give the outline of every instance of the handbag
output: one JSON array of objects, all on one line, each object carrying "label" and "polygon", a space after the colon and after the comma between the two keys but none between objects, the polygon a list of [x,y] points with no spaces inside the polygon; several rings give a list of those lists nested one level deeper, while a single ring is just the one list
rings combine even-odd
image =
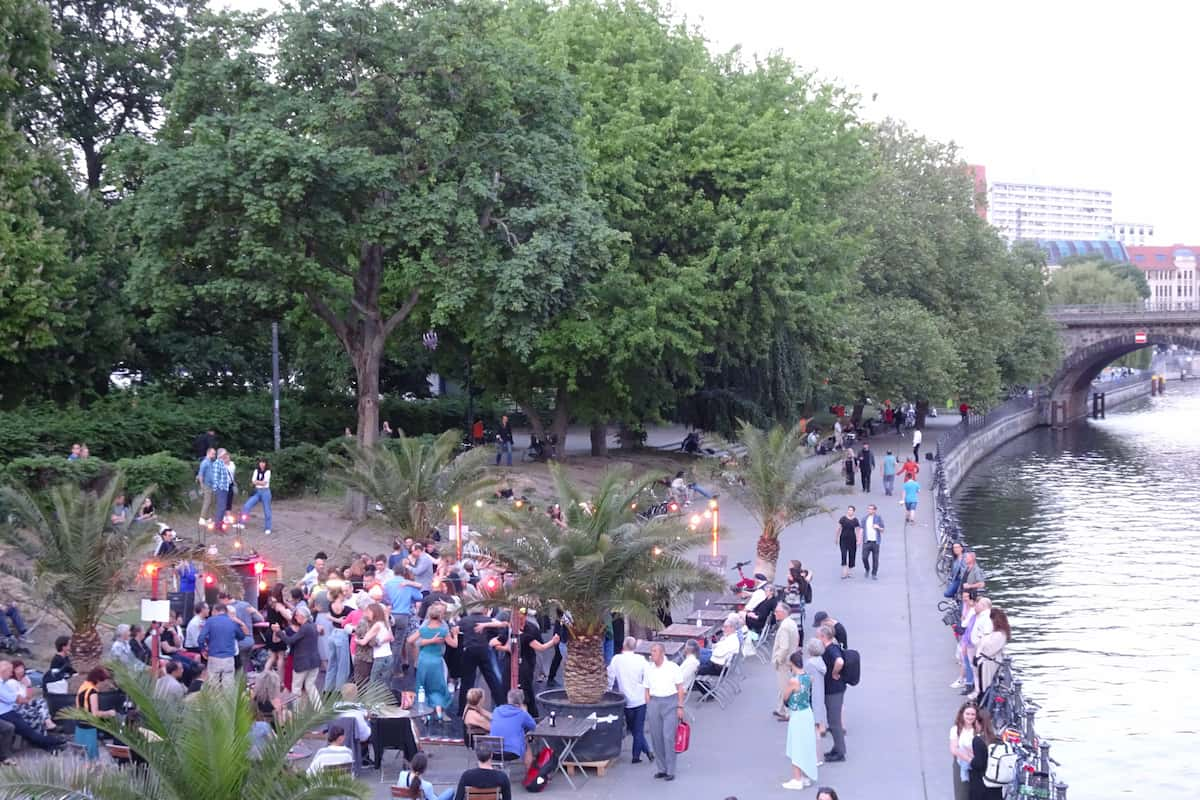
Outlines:
[{"label": "handbag", "polygon": [[676,728],[674,747],[676,753],[683,753],[687,751],[690,744],[690,725],[686,722],[681,721]]}]

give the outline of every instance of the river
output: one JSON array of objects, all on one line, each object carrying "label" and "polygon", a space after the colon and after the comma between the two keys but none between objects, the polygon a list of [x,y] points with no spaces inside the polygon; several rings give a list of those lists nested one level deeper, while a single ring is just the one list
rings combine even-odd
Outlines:
[{"label": "river", "polygon": [[1036,728],[1048,740],[1074,800],[1133,796],[1158,800],[1200,797],[1189,760],[1200,755],[1200,699],[1186,682],[1200,673],[1200,444],[1200,383],[1171,383],[1165,396],[1135,401],[1109,413],[1106,420],[1084,422],[1062,432],[1041,428],[1014,440],[975,466],[954,494],[963,527],[988,573],[988,593],[1009,613],[1014,633],[1009,651],[1030,695],[1041,707]]}]

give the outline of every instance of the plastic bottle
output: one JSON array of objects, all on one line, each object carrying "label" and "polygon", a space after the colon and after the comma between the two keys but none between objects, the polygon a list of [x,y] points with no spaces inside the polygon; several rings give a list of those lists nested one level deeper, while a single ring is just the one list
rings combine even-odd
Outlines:
[{"label": "plastic bottle", "polygon": [[423,686],[418,688],[417,700],[417,704],[423,706],[426,702],[426,695],[425,690]]}]

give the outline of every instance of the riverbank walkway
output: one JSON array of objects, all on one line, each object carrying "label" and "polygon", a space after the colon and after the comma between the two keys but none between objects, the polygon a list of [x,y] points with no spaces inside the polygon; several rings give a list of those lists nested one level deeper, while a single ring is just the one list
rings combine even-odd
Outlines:
[{"label": "riverbank walkway", "polygon": [[[957,677],[952,636],[935,608],[942,593],[934,572],[935,549],[931,484],[934,462],[922,459],[920,479],[922,490],[916,524],[905,527],[900,496],[886,497],[882,490],[881,461],[889,447],[901,458],[911,452],[910,437],[876,436],[870,443],[878,461],[870,493],[833,494],[824,501],[830,511],[784,531],[779,566],[782,574],[789,559],[800,559],[814,574],[814,602],[808,608],[806,638],[812,634],[812,615],[824,609],[846,626],[850,645],[862,654],[862,682],[847,691],[844,719],[847,730],[847,761],[819,767],[819,784],[835,787],[841,800],[938,800],[952,796],[950,759],[946,735],[962,697],[947,685]],[[652,778],[657,768],[651,763],[630,764],[628,736],[621,759],[602,778],[590,778],[576,792],[558,776],[545,791],[549,795],[595,800],[617,797],[662,800],[769,800],[815,796],[815,789],[791,792],[780,785],[790,778],[790,764],[785,755],[786,724],[773,718],[777,681],[772,667],[753,658],[746,663],[743,690],[724,710],[714,703],[688,703],[693,727],[690,751],[678,758],[677,779],[669,784]],[[878,581],[864,579],[860,561],[851,579],[841,580],[835,527],[847,504],[855,505],[861,518],[868,503],[875,503],[886,524]],[[730,563],[753,558],[759,529],[731,495],[721,494],[724,536],[719,547]],[[467,764],[464,748],[433,747],[430,773],[440,793]],[[933,448],[939,432],[958,421],[956,417],[930,420],[921,454]],[[376,784],[376,798],[391,797],[387,784]],[[396,771],[392,754],[388,754],[388,778],[394,782]],[[379,780],[370,771],[365,780]],[[514,785],[514,796],[525,792]]]}]

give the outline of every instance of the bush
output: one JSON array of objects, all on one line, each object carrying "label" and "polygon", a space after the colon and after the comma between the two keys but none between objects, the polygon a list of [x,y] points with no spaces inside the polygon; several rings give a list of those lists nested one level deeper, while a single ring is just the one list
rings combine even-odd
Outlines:
[{"label": "bush", "polygon": [[256,469],[259,459],[267,459],[271,469],[271,490],[273,499],[299,496],[308,493],[318,493],[323,486],[329,463],[329,452],[312,444],[302,444],[277,451],[260,453],[250,463],[239,459],[237,474],[242,496],[248,498],[253,491],[251,472]]},{"label": "bush", "polygon": [[14,459],[4,467],[4,482],[35,492],[63,483],[73,483],[90,490],[102,489],[115,473],[115,466],[96,458],[69,460],[64,457],[30,457]]},{"label": "bush", "polygon": [[124,474],[126,491],[130,498],[138,495],[151,485],[155,486],[154,500],[157,506],[164,507],[186,502],[189,492],[195,484],[196,465],[173,456],[165,452],[145,456],[121,459],[116,462],[116,469]]}]

